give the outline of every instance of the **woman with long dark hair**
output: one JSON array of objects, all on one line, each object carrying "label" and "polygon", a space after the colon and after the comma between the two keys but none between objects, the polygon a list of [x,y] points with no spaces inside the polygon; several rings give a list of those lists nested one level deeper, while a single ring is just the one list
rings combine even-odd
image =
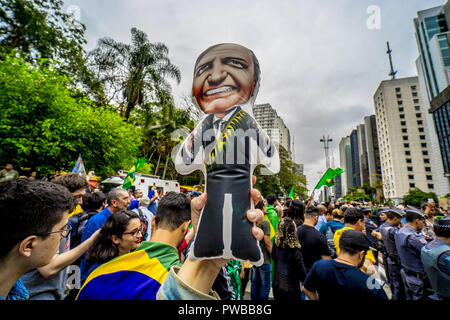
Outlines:
[{"label": "woman with long dark hair", "polygon": [[301,291],[300,282],[304,280],[306,275],[300,244],[297,237],[297,228],[295,222],[290,217],[284,217],[277,226],[277,230],[275,240],[272,251],[272,257],[274,261],[274,269],[273,292],[275,300],[290,300],[301,301]]},{"label": "woman with long dark hair", "polygon": [[300,200],[296,199],[291,201],[291,203],[288,210],[287,211],[285,216],[291,218],[295,223],[297,227],[298,227],[303,224],[304,218],[304,212],[305,206]]},{"label": "woman with long dark hair", "polygon": [[129,210],[122,210],[111,215],[106,221],[102,227],[99,235],[94,243],[88,251],[86,255],[86,259],[91,266],[83,279],[80,280],[84,281],[89,275],[89,274],[99,266],[121,255],[126,254],[136,249],[142,241],[145,232],[144,227],[137,213]]}]

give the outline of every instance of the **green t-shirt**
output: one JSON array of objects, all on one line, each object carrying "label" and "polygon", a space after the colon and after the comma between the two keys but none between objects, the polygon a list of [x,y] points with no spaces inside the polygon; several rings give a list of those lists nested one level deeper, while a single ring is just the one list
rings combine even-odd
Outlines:
[{"label": "green t-shirt", "polygon": [[[263,264],[270,264],[270,254],[267,249],[265,243],[264,238],[259,242],[264,259],[264,260]],[[265,236],[270,236],[270,226],[268,221],[264,219],[259,225],[257,226],[263,230]]]}]

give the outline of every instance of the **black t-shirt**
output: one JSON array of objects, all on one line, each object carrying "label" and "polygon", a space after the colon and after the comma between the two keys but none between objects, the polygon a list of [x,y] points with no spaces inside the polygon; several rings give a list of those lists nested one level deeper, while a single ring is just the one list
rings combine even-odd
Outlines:
[{"label": "black t-shirt", "polygon": [[319,300],[329,301],[333,301],[345,299],[349,301],[360,300],[370,301],[379,300],[388,300],[388,299],[378,280],[371,278],[362,272],[356,267],[337,262],[334,260],[322,260],[317,262],[313,265],[304,282],[304,286],[308,291],[317,292],[319,296]]},{"label": "black t-shirt", "polygon": [[306,272],[308,272],[316,261],[320,260],[322,256],[331,256],[330,250],[327,244],[326,237],[313,227],[303,224],[298,228],[297,233],[298,238],[301,245],[301,249]]}]

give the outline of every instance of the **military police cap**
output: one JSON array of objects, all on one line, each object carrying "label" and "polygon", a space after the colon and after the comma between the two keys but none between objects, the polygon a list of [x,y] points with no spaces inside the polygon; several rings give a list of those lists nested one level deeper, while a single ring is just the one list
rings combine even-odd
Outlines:
[{"label": "military police cap", "polygon": [[436,235],[446,237],[450,237],[450,217],[448,216],[438,216],[440,217],[435,217],[433,225],[434,233],[435,231]]},{"label": "military police cap", "polygon": [[418,215],[423,218],[424,218],[425,220],[426,216],[423,212],[416,208],[411,206],[407,206],[404,211],[405,211],[406,214],[414,213],[414,214]]},{"label": "military police cap", "polygon": [[371,212],[372,211],[370,207],[361,207],[361,211],[362,213]]},{"label": "military police cap", "polygon": [[391,207],[386,211],[389,211],[397,215],[401,218],[405,215],[404,211],[401,210],[395,207]]}]

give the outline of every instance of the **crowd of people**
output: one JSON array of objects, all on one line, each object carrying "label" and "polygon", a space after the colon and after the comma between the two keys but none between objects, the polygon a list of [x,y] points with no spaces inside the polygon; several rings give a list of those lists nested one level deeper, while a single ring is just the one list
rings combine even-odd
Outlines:
[{"label": "crowd of people", "polygon": [[249,261],[214,259],[191,261],[187,256],[196,233],[199,216],[206,202],[207,195],[195,191],[190,193],[168,192],[162,196],[154,186],[148,192],[115,188],[105,194],[100,187],[90,188],[86,178],[74,173],[68,173],[46,181],[23,177],[7,172],[8,179],[0,183],[0,240],[2,244],[0,252],[0,299],[15,300],[61,300],[158,299],[177,300],[181,299],[262,300],[334,300],[338,299],[407,300],[450,300],[450,215],[432,201],[424,203],[421,208],[376,206],[369,204],[343,202],[317,203],[295,199],[279,199],[273,194],[263,197],[257,189],[249,190],[254,206],[247,213],[248,222],[253,224],[252,235],[259,244],[265,261],[259,266],[252,266]]}]

